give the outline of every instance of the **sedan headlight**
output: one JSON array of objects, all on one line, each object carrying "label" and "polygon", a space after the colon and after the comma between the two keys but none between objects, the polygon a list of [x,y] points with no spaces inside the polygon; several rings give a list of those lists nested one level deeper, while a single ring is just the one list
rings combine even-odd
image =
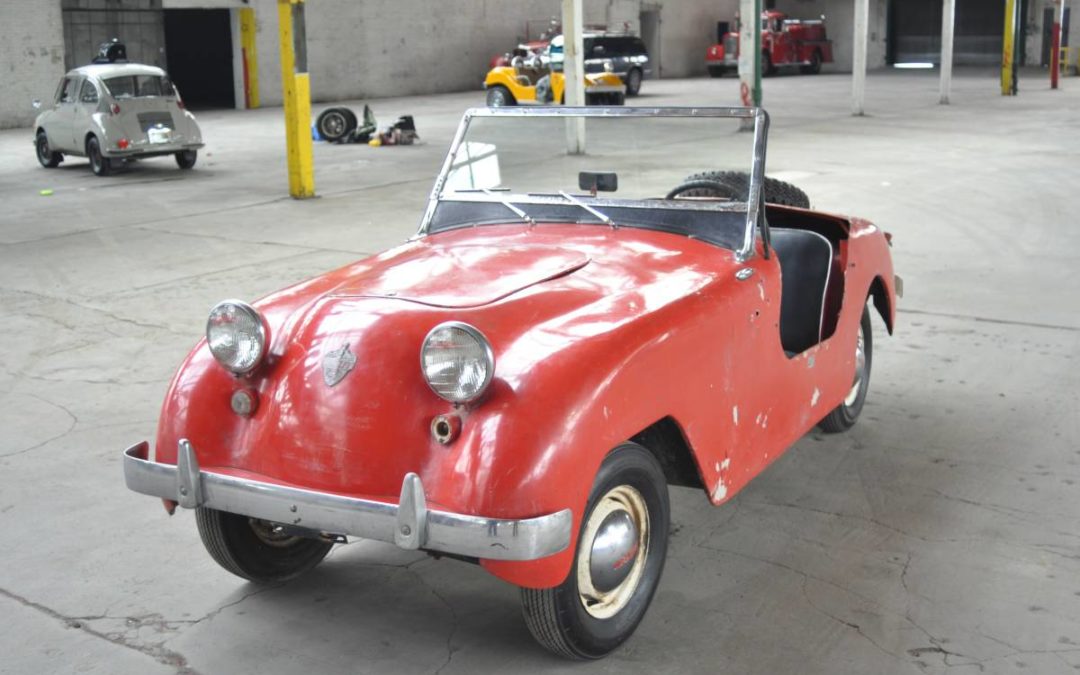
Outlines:
[{"label": "sedan headlight", "polygon": [[421,363],[423,374],[428,384],[437,395],[450,402],[458,404],[474,400],[482,395],[490,383],[494,372],[494,356],[490,344],[481,332],[474,327],[460,322],[447,322],[437,326],[427,334],[421,350]]},{"label": "sedan headlight", "polygon": [[265,355],[267,347],[267,332],[265,323],[259,313],[248,304],[235,300],[226,300],[216,305],[211,311],[207,320],[206,333],[208,346],[215,359],[227,369],[237,374],[241,374],[249,372],[259,365]]}]

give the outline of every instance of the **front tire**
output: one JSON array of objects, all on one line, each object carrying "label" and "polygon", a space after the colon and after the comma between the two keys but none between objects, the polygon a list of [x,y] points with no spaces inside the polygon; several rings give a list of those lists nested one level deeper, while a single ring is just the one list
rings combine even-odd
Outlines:
[{"label": "front tire", "polygon": [[501,107],[512,106],[516,104],[514,97],[506,87],[499,85],[495,85],[488,89],[486,97],[486,104],[490,107]]},{"label": "front tire", "polygon": [[848,430],[855,424],[862,409],[868,392],[872,361],[872,328],[869,308],[864,306],[857,339],[855,356],[856,366],[853,385],[844,401],[819,422],[818,426],[827,433],[838,433]]},{"label": "front tire", "polygon": [[49,145],[46,132],[42,130],[38,132],[35,140],[36,152],[39,163],[46,168],[54,168],[58,166],[63,158],[61,153],[52,151]]},{"label": "front tire", "polygon": [[721,78],[725,76],[726,68],[718,66],[708,66],[707,69],[709,76],[713,78]]},{"label": "front tire", "polygon": [[197,151],[193,150],[186,150],[175,153],[175,159],[178,167],[183,170],[189,170],[195,166],[197,159]]},{"label": "front tire", "polygon": [[90,136],[87,141],[86,146],[86,153],[89,160],[91,169],[94,174],[98,176],[108,176],[112,171],[112,163],[110,159],[102,155],[99,142],[96,136]]},{"label": "front tire", "polygon": [[276,531],[273,524],[240,515],[199,507],[196,511],[196,522],[200,536],[207,551],[220,566],[238,576],[256,583],[276,583],[294,578],[315,567],[329,552],[333,544],[325,541],[294,536]]},{"label": "front tire", "polygon": [[657,460],[648,450],[634,443],[623,443],[607,456],[597,473],[582,522],[573,566],[566,580],[554,589],[521,589],[523,614],[530,632],[541,645],[558,655],[572,659],[596,659],[605,656],[629,638],[642,619],[656,590],[665,563],[670,523],[670,505],[665,477]]}]

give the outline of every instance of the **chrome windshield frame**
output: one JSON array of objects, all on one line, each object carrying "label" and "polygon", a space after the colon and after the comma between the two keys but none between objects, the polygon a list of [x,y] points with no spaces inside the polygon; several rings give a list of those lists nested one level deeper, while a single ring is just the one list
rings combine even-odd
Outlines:
[{"label": "chrome windshield frame", "polygon": [[[754,135],[750,174],[751,178],[746,206],[746,225],[742,245],[735,253],[738,261],[745,261],[754,255],[755,231],[760,227],[764,241],[768,241],[767,224],[763,215],[763,188],[769,117],[765,110],[760,108],[732,107],[542,107],[524,107],[472,108],[466,111],[452,141],[433,187],[416,236],[421,237],[427,235],[436,209],[458,151],[474,117],[573,117],[596,118],[625,117],[697,117],[726,118],[752,121]],[[660,200],[618,200],[618,205],[633,207],[637,201],[645,207],[669,206],[673,203]],[[499,201],[484,195],[471,194],[463,200],[461,194],[449,201]],[[703,210],[731,210],[732,204],[724,205],[698,205],[694,207]],[[589,204],[603,205],[599,200]]]}]

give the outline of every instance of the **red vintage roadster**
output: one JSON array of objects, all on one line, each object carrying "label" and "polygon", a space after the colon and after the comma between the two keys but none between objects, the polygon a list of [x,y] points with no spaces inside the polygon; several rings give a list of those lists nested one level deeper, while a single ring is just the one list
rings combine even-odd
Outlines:
[{"label": "red vintage roadster", "polygon": [[[867,221],[812,211],[802,191],[764,176],[768,116],[763,110],[735,108],[509,108],[469,110],[455,136],[415,238],[394,249],[248,303],[228,299],[211,309],[205,336],[183,362],[165,398],[154,450],[144,441],[125,450],[124,469],[128,488],[192,510],[207,552],[226,570],[254,582],[278,582],[310,570],[346,537],[369,538],[476,563],[520,588],[526,624],[539,643],[569,658],[601,658],[631,636],[649,605],[663,570],[669,534],[669,485],[696,487],[720,506],[815,425],[834,433],[854,425],[868,393],[872,360],[870,302],[892,332],[897,294],[887,235]],[[568,132],[585,145],[585,154],[565,151]],[[754,134],[738,133],[739,122],[752,122]]]}]

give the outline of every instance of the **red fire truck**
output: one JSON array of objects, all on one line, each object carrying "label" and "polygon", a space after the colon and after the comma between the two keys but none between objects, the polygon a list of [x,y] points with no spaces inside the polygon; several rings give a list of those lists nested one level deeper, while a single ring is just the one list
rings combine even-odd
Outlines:
[{"label": "red fire truck", "polygon": [[[824,17],[819,20],[803,20],[789,19],[785,13],[769,10],[761,14],[762,72],[766,75],[774,74],[778,68],[786,66],[798,66],[803,73],[814,74],[820,72],[821,64],[833,62],[832,43],[827,37]],[[727,72],[737,72],[737,63],[739,51],[739,34],[737,29],[724,35],[722,42],[708,48],[705,60],[707,69],[711,77],[721,77]]]}]

